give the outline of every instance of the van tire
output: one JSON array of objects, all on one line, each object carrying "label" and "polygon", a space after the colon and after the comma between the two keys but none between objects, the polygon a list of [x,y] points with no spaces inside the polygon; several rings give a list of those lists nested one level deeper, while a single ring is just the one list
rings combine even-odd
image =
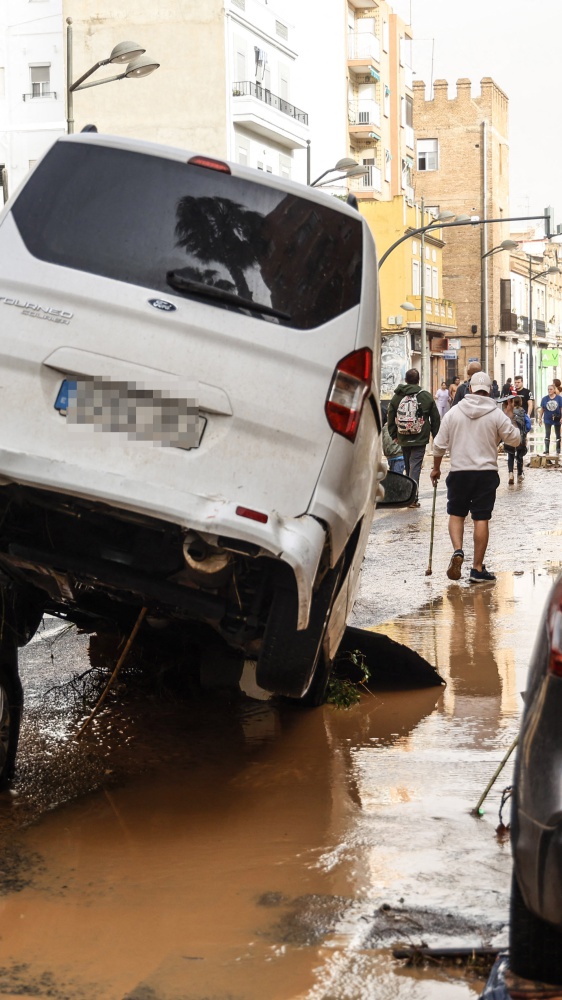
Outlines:
[{"label": "van tire", "polygon": [[[337,591],[342,571],[342,560],[327,572],[313,597],[308,627],[297,631],[298,599],[296,585],[276,587],[256,668],[256,681],[259,686],[273,694],[295,699],[303,699],[314,685],[316,671],[325,674],[325,666],[322,654],[322,644],[330,613]],[[321,684],[324,695],[329,671]],[[321,704],[316,698],[308,704]]]},{"label": "van tire", "polygon": [[47,597],[45,593],[29,586],[21,586],[13,584],[0,588],[0,619],[2,630],[15,635],[17,646],[21,647],[26,645],[36,633],[42,620]]},{"label": "van tire", "polygon": [[512,972],[523,978],[558,985],[562,984],[562,936],[556,927],[538,917],[527,908],[514,870],[512,879],[510,915],[509,966]]},{"label": "van tire", "polygon": [[18,745],[23,702],[23,691],[18,672],[18,659],[16,638],[14,634],[3,630],[0,642],[0,789],[4,789],[13,776]]}]

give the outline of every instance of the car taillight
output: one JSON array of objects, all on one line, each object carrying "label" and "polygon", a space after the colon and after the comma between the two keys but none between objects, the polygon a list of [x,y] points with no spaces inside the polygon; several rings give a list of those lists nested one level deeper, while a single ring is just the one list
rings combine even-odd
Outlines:
[{"label": "car taillight", "polygon": [[333,431],[353,442],[355,439],[364,402],[370,393],[372,373],[372,351],[367,348],[362,348],[348,355],[338,362],[333,375],[325,406],[325,410],[328,422]]},{"label": "car taillight", "polygon": [[208,157],[200,155],[197,155],[190,158],[187,162],[191,165],[195,165],[230,174],[231,172],[229,165],[227,163]]},{"label": "car taillight", "polygon": [[561,601],[562,595],[560,585],[556,589],[552,600],[548,619],[548,625],[550,645],[550,654],[548,666],[550,673],[562,677],[562,612]]}]

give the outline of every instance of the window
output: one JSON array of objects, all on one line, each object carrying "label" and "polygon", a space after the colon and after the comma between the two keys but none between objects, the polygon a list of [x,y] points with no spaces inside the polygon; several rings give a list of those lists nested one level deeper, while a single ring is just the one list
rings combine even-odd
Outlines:
[{"label": "window", "polygon": [[248,165],[249,161],[249,143],[245,140],[239,139],[237,147],[237,162],[242,165]]},{"label": "window", "polygon": [[412,291],[414,296],[420,295],[420,266],[417,260],[412,262]]},{"label": "window", "polygon": [[31,90],[32,98],[46,96],[50,94],[50,64],[30,66]]},{"label": "window", "polygon": [[439,273],[437,267],[432,267],[432,297],[438,300],[439,296]]},{"label": "window", "polygon": [[418,254],[418,241],[416,240],[412,240],[412,253],[414,256]]},{"label": "window", "polygon": [[406,126],[413,127],[413,98],[407,95],[404,99],[404,107],[405,121],[404,123]]},{"label": "window", "polygon": [[276,20],[275,25],[276,34],[285,40],[288,40],[288,29],[286,25]]},{"label": "window", "polygon": [[430,296],[432,291],[432,272],[431,265],[425,264],[425,289],[426,295]]},{"label": "window", "polygon": [[[242,298],[267,303],[280,312],[275,322],[310,331],[361,303],[363,235],[363,223],[359,214],[344,213],[331,207],[328,197],[323,204],[274,186],[158,156],[95,144],[54,143],[13,203],[13,219],[28,251],[39,259],[64,267],[147,288],[169,297],[172,293],[167,275],[174,270],[187,280],[210,285],[211,293],[226,287]],[[222,301],[215,308],[238,308]]]},{"label": "window", "polygon": [[392,155],[389,149],[385,149],[385,181],[390,182],[391,180],[391,167]]},{"label": "window", "polygon": [[389,25],[387,21],[383,21],[382,26],[382,47],[384,52],[389,52]]},{"label": "window", "polygon": [[243,43],[238,42],[236,45],[235,57],[236,73],[236,78],[238,82],[243,82],[246,78],[246,55],[245,48]]},{"label": "window", "polygon": [[280,154],[279,159],[280,175],[284,178],[290,178],[291,174],[291,156],[284,154]]},{"label": "window", "polygon": [[438,169],[438,139],[418,139],[417,144],[417,169],[420,171],[430,171]]},{"label": "window", "polygon": [[387,84],[384,86],[383,107],[383,112],[386,117],[390,117],[390,89]]},{"label": "window", "polygon": [[279,95],[282,100],[287,101],[289,100],[289,71],[288,67],[280,65],[279,70]]},{"label": "window", "polygon": [[412,175],[411,168],[412,166],[411,161],[407,159],[402,159],[402,189],[409,189],[412,185]]},{"label": "window", "polygon": [[0,99],[4,98],[5,94],[5,71],[4,67],[0,67]]}]

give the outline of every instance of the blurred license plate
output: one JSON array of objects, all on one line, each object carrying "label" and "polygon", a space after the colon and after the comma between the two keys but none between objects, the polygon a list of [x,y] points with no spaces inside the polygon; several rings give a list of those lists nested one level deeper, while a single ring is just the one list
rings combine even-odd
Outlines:
[{"label": "blurred license plate", "polygon": [[195,385],[179,396],[177,385],[170,388],[149,388],[136,383],[116,381],[101,377],[84,380],[63,380],[58,392],[54,407],[72,425],[90,426],[95,431],[122,434],[130,440],[153,442],[157,446],[174,447],[186,450],[199,447],[206,425],[206,419],[199,414]]}]

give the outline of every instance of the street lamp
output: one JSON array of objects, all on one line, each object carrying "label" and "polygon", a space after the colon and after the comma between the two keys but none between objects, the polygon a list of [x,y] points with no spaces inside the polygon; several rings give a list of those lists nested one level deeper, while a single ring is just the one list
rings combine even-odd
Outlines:
[{"label": "street lamp", "polygon": [[[160,63],[146,55],[146,50],[136,42],[130,41],[123,41],[114,46],[109,57],[99,61],[80,77],[72,83],[73,69],[73,56],[72,17],[66,18],[67,28],[66,38],[67,42],[67,74],[66,85],[67,107],[67,131],[70,135],[74,130],[73,105],[73,92],[127,78],[140,78],[148,75],[158,68]],[[84,82],[101,67],[109,64],[120,65],[127,64],[125,71],[117,75],[88,83]]]},{"label": "street lamp", "polygon": [[328,174],[339,171],[343,172],[339,176],[323,183],[332,183],[345,178],[355,176],[365,176],[368,172],[368,167],[362,166],[354,159],[348,157],[338,160],[334,167],[325,171],[309,185],[312,186],[319,186],[319,182]]},{"label": "street lamp", "polygon": [[528,329],[529,378],[528,379],[528,387],[532,394],[534,390],[533,344],[532,293],[532,282],[547,275],[557,273],[561,273],[561,269],[557,266],[552,266],[538,273],[533,275],[532,268],[533,255],[528,253],[529,263],[529,306]]}]

